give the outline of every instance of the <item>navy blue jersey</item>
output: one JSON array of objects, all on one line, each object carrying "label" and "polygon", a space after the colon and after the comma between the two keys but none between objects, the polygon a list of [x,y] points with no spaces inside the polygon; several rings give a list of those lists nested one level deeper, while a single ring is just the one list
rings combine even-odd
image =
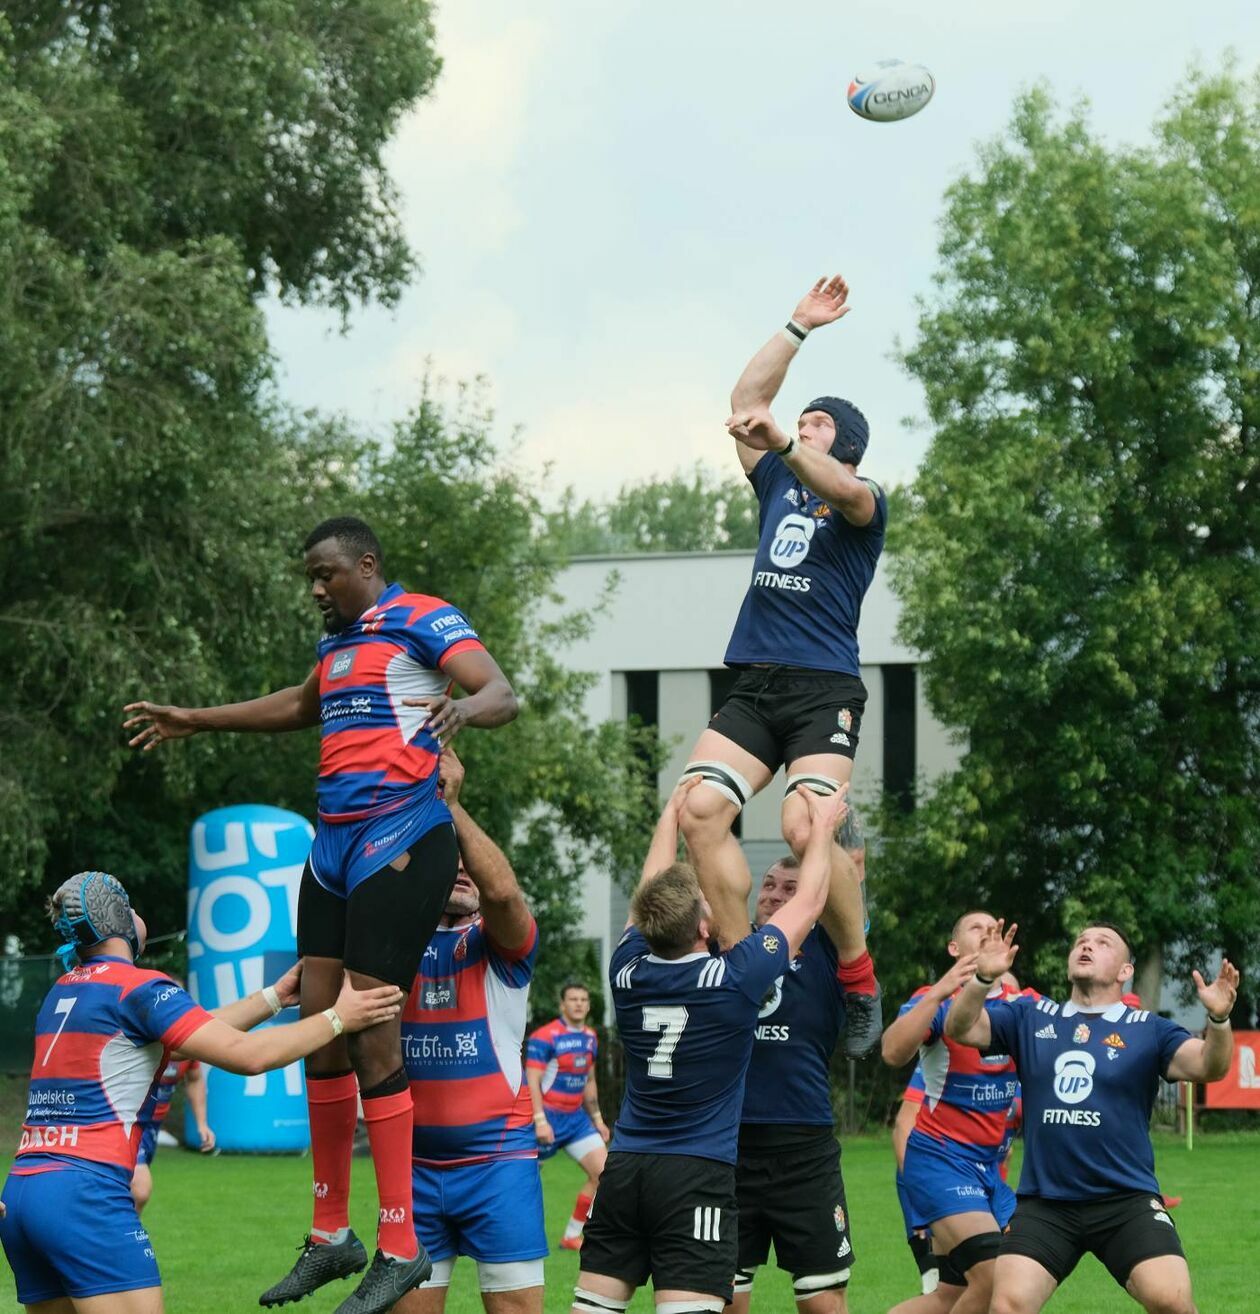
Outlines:
[{"label": "navy blue jersey", "polygon": [[858,528],[803,486],[777,454],[767,454],[747,475],[759,499],[760,537],[751,581],[724,657],[728,665],[766,663],[860,675],[857,632],[862,600],[871,582],[884,543],[887,514],[886,497],[880,487],[867,479],[875,498],[875,512],[870,524]]},{"label": "navy blue jersey", "polygon": [[1085,1012],[1072,1003],[1061,1005],[1043,998],[1030,1007],[1027,1003],[995,1003],[987,1009],[993,1034],[990,1049],[1011,1054],[1022,1086],[1024,1151],[1018,1196],[1077,1201],[1129,1191],[1159,1194],[1148,1127],[1158,1080],[1190,1033],[1179,1024],[1119,1002],[1100,1012]]},{"label": "navy blue jersey", "polygon": [[837,953],[823,929],[814,927],[786,972],[774,982],[772,996],[760,1008],[740,1121],[746,1124],[832,1126],[833,1116],[828,1076],[830,1060],[846,1021],[843,986],[837,978]]},{"label": "navy blue jersey", "polygon": [[655,956],[639,929],[630,927],[611,956],[609,975],[619,1034],[624,1048],[626,1069],[625,1092],[611,1147],[619,1151],[687,1155],[735,1164],[744,1085],[759,1011],[774,980],[788,971],[788,939],[772,924],[744,939],[723,955],[689,954],[671,961]]}]

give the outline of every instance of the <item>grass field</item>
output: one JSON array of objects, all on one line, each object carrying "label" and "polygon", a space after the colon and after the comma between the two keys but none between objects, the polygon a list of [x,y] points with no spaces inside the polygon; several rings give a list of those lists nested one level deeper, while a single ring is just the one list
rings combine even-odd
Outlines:
[{"label": "grass field", "polygon": [[[309,1160],[294,1158],[203,1157],[168,1148],[156,1160],[154,1198],[145,1216],[165,1277],[167,1310],[175,1314],[222,1314],[256,1308],[257,1294],[287,1271],[309,1220]],[[1254,1251],[1260,1236],[1260,1134],[1226,1133],[1198,1139],[1192,1154],[1170,1136],[1157,1137],[1157,1164],[1163,1188],[1186,1199],[1175,1215],[1191,1263],[1198,1303],[1204,1314],[1251,1314],[1260,1309],[1254,1278]],[[904,1242],[891,1177],[891,1155],[886,1138],[863,1138],[846,1145],[843,1160],[857,1260],[849,1297],[852,1314],[875,1314],[917,1291],[917,1273]],[[1059,1314],[1093,1314],[1137,1308],[1092,1258],[1087,1258],[1048,1308]],[[543,1168],[549,1239],[559,1237],[582,1175],[563,1155]],[[547,1262],[546,1309],[551,1314],[568,1310],[578,1266],[578,1255],[558,1249]],[[375,1200],[370,1161],[355,1160],[352,1221],[371,1249]],[[782,1275],[769,1267],[760,1273],[753,1304],[763,1312],[792,1310],[790,1287]],[[458,1264],[447,1307],[451,1314],[469,1314],[481,1308],[471,1265]],[[294,1308],[313,1314],[331,1311],[351,1288],[341,1282]],[[18,1309],[8,1273],[0,1293],[0,1312]],[[641,1292],[631,1310],[649,1310],[649,1297]]]}]

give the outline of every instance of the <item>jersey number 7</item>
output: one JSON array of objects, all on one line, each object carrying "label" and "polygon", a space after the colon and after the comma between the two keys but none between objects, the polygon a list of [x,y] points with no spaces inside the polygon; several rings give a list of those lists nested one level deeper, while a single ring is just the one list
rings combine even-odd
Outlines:
[{"label": "jersey number 7", "polygon": [[649,1077],[666,1080],[671,1079],[673,1074],[673,1056],[688,1020],[688,1012],[684,1006],[644,1006],[642,1026],[645,1032],[661,1032],[661,1039],[648,1062],[647,1073]]}]

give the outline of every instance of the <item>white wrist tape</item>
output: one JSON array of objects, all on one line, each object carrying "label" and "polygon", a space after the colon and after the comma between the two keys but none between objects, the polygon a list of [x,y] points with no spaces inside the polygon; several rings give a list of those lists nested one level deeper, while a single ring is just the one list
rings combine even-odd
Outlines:
[{"label": "white wrist tape", "polygon": [[340,1036],[344,1030],[344,1024],[334,1007],[323,1010],[323,1014],[332,1026],[334,1038]]},{"label": "white wrist tape", "polygon": [[273,1017],[277,1015],[283,1008],[277,992],[273,986],[269,985],[263,987],[261,993],[270,1010]]}]

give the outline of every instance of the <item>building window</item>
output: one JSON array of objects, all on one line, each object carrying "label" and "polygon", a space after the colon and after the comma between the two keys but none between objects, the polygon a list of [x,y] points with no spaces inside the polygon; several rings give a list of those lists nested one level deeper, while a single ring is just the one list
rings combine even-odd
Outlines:
[{"label": "building window", "polygon": [[643,725],[653,727],[658,726],[659,716],[659,671],[630,671],[625,673],[626,689],[626,709],[628,718],[637,718]]},{"label": "building window", "polygon": [[[724,667],[709,671],[710,699],[710,717],[716,713],[728,699],[740,672]],[[743,817],[742,810],[736,816],[731,827],[731,832],[737,839],[742,837],[742,823]]]},{"label": "building window", "polygon": [[910,664],[882,665],[884,742],[883,747],[883,787],[886,797],[905,811],[913,810],[917,768],[916,745],[916,667]]}]

